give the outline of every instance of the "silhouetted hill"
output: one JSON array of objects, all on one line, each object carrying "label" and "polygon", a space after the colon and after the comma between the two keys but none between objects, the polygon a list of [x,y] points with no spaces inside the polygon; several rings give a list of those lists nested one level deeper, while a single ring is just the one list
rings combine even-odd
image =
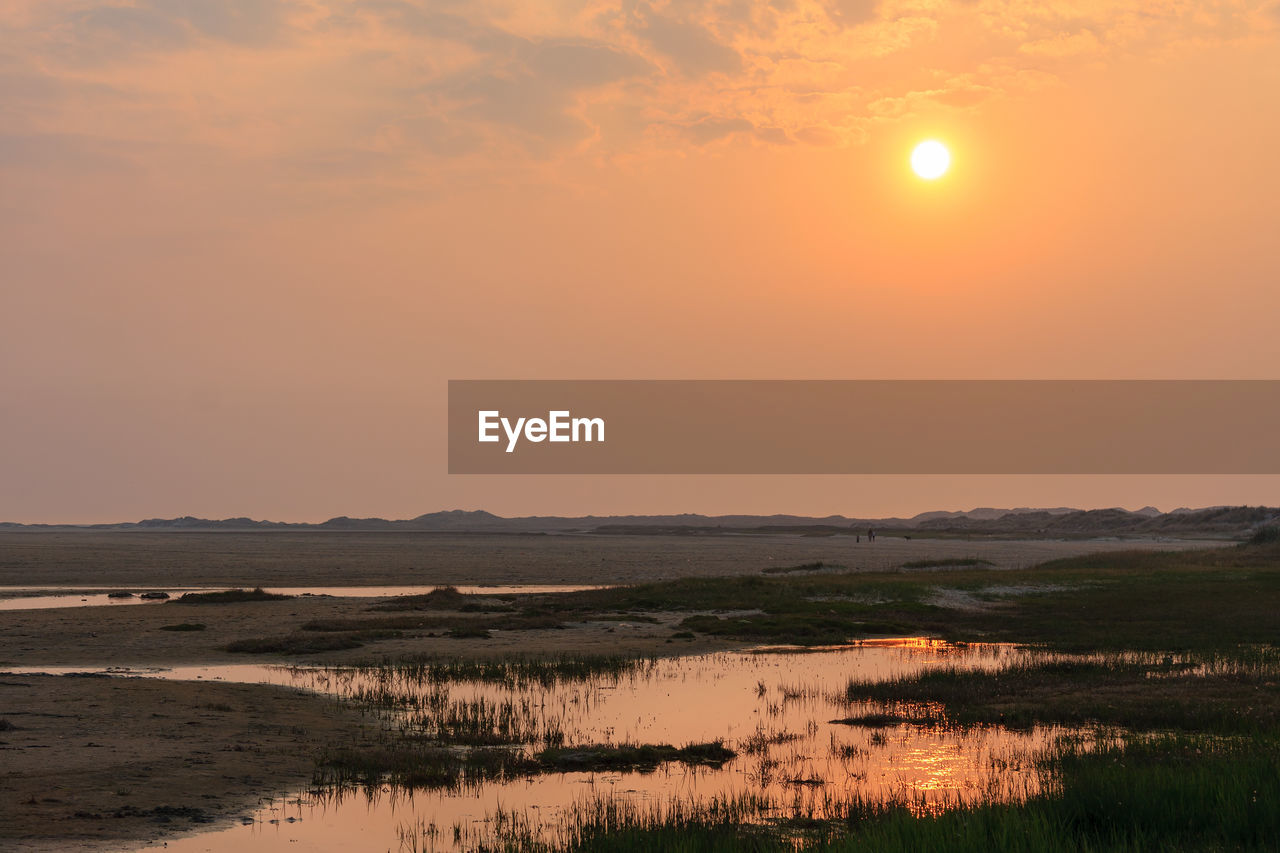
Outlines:
[{"label": "silhouetted hill", "polygon": [[1153,514],[1148,507],[1133,513],[1119,508],[1080,511],[1058,514],[1039,512],[1006,515],[998,518],[974,518],[932,519],[921,523],[917,529],[939,532],[1015,536],[1080,537],[1117,535],[1246,537],[1258,528],[1280,520],[1280,509],[1265,507],[1215,507],[1206,509]]},{"label": "silhouetted hill", "polygon": [[881,533],[1044,538],[1081,538],[1123,536],[1149,536],[1245,538],[1264,525],[1280,522],[1280,509],[1267,507],[1218,507],[1199,509],[1180,508],[1165,514],[1150,506],[1133,512],[1120,508],[1081,510],[1062,507],[1043,509],[1021,508],[1013,509],[977,508],[972,510],[925,512],[911,518],[858,519],[841,516],[811,517],[779,514],[706,516],[700,514],[560,517],[556,516],[503,517],[481,510],[455,510],[434,512],[403,520],[339,516],[317,524],[263,521],[242,517],[214,520],[189,517],[109,524],[67,525],[0,523],[0,530],[43,530],[256,531],[284,530],[451,533],[572,533],[606,535],[744,535],[777,534],[820,536],[861,534],[871,527]]}]

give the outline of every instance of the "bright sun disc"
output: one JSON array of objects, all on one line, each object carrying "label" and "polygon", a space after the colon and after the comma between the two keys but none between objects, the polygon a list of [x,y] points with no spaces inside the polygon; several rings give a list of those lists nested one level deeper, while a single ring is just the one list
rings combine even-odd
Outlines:
[{"label": "bright sun disc", "polygon": [[911,154],[911,165],[913,170],[919,177],[930,180],[941,177],[949,168],[950,160],[950,154],[946,147],[937,141],[929,140],[917,145]]}]

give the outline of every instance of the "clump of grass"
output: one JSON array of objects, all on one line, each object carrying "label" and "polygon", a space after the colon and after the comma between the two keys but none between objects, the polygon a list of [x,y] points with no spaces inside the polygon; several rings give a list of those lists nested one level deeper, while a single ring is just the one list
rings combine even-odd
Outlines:
[{"label": "clump of grass", "polygon": [[948,558],[924,559],[903,563],[902,568],[906,570],[949,567],[964,567],[995,566],[991,561],[975,557],[956,557]]},{"label": "clump of grass", "polygon": [[859,715],[830,720],[831,724],[870,728],[886,728],[903,724],[908,724],[921,722],[920,718],[904,716],[894,713],[868,713]]},{"label": "clump of grass", "polygon": [[394,744],[372,745],[332,749],[320,758],[313,780],[315,786],[340,789],[358,787],[375,790],[386,784],[403,790],[426,789],[459,790],[465,786],[528,775],[538,771],[538,765],[521,750],[512,748],[495,748],[460,750],[444,746],[415,744],[406,740]]},{"label": "clump of grass", "polygon": [[671,635],[671,639],[675,639],[692,640],[696,638],[696,634],[694,632],[685,630],[675,632]]},{"label": "clump of grass", "polygon": [[479,697],[467,700],[450,699],[446,690],[424,697],[404,697],[413,710],[400,718],[404,730],[416,738],[427,740],[443,745],[481,747],[519,744],[538,745],[547,748],[562,746],[565,742],[564,723],[561,714],[548,712],[517,697],[494,699]]},{"label": "clump of grass", "polygon": [[781,566],[767,567],[761,571],[764,574],[771,575],[818,571],[828,567],[827,564],[821,561],[814,562],[790,566]]},{"label": "clump of grass", "polygon": [[194,592],[186,593],[169,603],[184,604],[219,604],[286,600],[294,597],[285,594],[269,593],[258,587],[251,590],[245,589],[235,589],[213,592]]},{"label": "clump of grass", "polygon": [[770,732],[762,730],[758,730],[739,744],[748,755],[762,755],[768,752],[769,747],[799,740],[801,736],[799,734],[786,731],[778,731]]},{"label": "clump of grass", "polygon": [[591,745],[546,749],[534,756],[543,768],[565,771],[652,770],[664,763],[671,762],[719,767],[736,756],[735,752],[719,741],[677,747],[667,744],[649,745]]},{"label": "clump of grass", "polygon": [[385,610],[443,609],[448,610],[457,610],[469,601],[469,597],[462,593],[455,586],[442,586],[426,594],[407,596],[398,596],[373,605],[370,609]]},{"label": "clump of grass", "polygon": [[177,632],[182,632],[201,631],[206,630],[206,625],[202,623],[178,623],[175,624],[160,626],[158,630]]},{"label": "clump of grass", "polygon": [[382,611],[444,610],[466,612],[508,612],[514,609],[509,603],[497,600],[491,595],[465,594],[453,586],[442,586],[426,594],[394,597],[374,604],[369,610]]},{"label": "clump of grass", "polygon": [[387,638],[395,635],[389,632],[384,632],[373,636],[366,634],[294,634],[275,637],[250,638],[233,641],[225,646],[223,650],[234,653],[261,654],[281,654],[296,655],[353,649],[362,647],[365,640]]},{"label": "clump of grass", "polygon": [[905,633],[903,627],[898,624],[857,620],[837,615],[799,614],[765,614],[729,617],[701,614],[688,617],[681,621],[679,627],[708,635],[752,639],[799,645],[832,645],[845,643],[852,639],[875,635],[892,635]]},{"label": "clump of grass", "polygon": [[429,658],[418,660],[399,660],[365,664],[352,667],[355,671],[376,676],[379,681],[401,681],[408,684],[441,684],[460,681],[472,681],[499,684],[509,688],[535,684],[547,687],[563,683],[593,680],[602,677],[617,678],[646,675],[658,663],[653,657],[612,655],[570,655],[555,657],[515,657],[487,660],[462,660],[454,658]]}]

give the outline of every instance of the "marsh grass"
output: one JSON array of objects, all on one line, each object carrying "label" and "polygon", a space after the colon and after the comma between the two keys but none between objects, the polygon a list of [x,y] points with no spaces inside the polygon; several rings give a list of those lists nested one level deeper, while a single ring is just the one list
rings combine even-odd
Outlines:
[{"label": "marsh grass", "polygon": [[[657,806],[607,798],[574,807],[551,839],[514,814],[503,825],[518,829],[503,848],[566,851],[906,850],[1017,851],[1280,850],[1280,673],[1280,545],[1275,534],[1262,532],[1246,545],[1177,553],[1119,552],[1054,561],[1030,569],[995,572],[977,559],[918,561],[897,572],[804,574],[689,580],[530,598],[528,607],[552,614],[684,612],[679,628],[716,636],[805,644],[837,642],[875,632],[1036,643],[1044,652],[988,672],[945,662],[909,677],[848,683],[840,699],[883,707],[832,722],[872,729],[862,745],[833,742],[833,753],[856,763],[889,742],[888,729],[899,726],[1028,728],[1061,724],[1096,732],[1096,741],[1064,739],[1050,754],[1018,760],[1038,766],[1041,785],[1019,803],[1000,791],[952,801],[907,796],[834,802],[809,773],[775,777],[793,783],[798,795],[790,812],[774,797],[705,803],[686,798]],[[935,605],[939,576],[907,571],[913,568],[945,568],[945,586],[987,603],[983,608],[965,609]],[[761,730],[737,745],[764,767],[773,739],[785,744],[787,732]],[[988,596],[995,580],[1006,593]]]},{"label": "marsh grass", "polygon": [[179,623],[162,626],[157,630],[176,632],[189,632],[206,630],[206,625],[202,623]]},{"label": "marsh grass", "polygon": [[[498,612],[455,591],[380,615],[308,622],[296,635],[251,641],[253,651],[302,654],[373,638],[425,631],[475,632],[559,626],[567,620],[663,618],[683,633],[789,645],[824,645],[884,634],[1034,643],[1044,652],[988,671],[940,661],[914,676],[830,686],[838,703],[877,703],[870,709],[839,704],[835,714],[859,712],[834,722],[871,730],[832,738],[832,750],[853,765],[902,736],[901,726],[1030,728],[1048,724],[1080,727],[1100,733],[1091,744],[1064,742],[1037,765],[1044,783],[1019,804],[997,791],[952,801],[911,797],[860,799],[815,783],[828,772],[814,773],[780,725],[734,743],[753,772],[790,786],[794,800],[770,796],[635,805],[621,798],[576,805],[554,837],[541,832],[529,815],[502,815],[506,849],[589,850],[1050,850],[1280,849],[1277,811],[1280,746],[1280,542],[1263,537],[1240,546],[1180,553],[1112,552],[1001,572],[976,562],[946,560],[944,574],[908,570],[873,573],[782,571],[747,577],[693,579],[578,592],[521,596]],[[354,683],[341,700],[379,716],[386,724],[385,741],[328,752],[316,777],[318,785],[452,788],[544,772],[645,770],[683,759],[672,744],[575,745],[569,706],[548,706],[536,688],[643,676],[652,663],[621,657],[557,659],[388,661],[347,669]],[[765,726],[791,701],[817,701],[808,689],[759,684]],[[936,604],[942,583],[985,606],[965,610]],[[459,681],[506,688],[511,695],[456,695]],[[1006,592],[991,600],[993,580]]]},{"label": "marsh grass", "polygon": [[462,681],[472,681],[499,685],[509,688],[536,686],[548,687],[560,684],[589,681],[603,677],[610,678],[643,677],[652,671],[657,664],[657,658],[642,656],[607,655],[561,655],[542,657],[512,657],[489,659],[428,658],[417,660],[399,659],[365,663],[337,670],[378,676],[381,683],[411,685],[434,684],[440,685]]},{"label": "marsh grass", "polygon": [[[584,619],[598,613],[686,613],[679,627],[711,636],[788,643],[827,644],[876,635],[929,636],[958,641],[1002,641],[1034,643],[1067,650],[1167,650],[1227,648],[1243,643],[1280,645],[1280,543],[1261,535],[1254,544],[1177,552],[1110,552],[1048,562],[1028,569],[1000,570],[982,566],[950,566],[942,573],[911,571],[847,572],[685,579],[614,588],[527,596],[524,610]],[[944,606],[936,599],[941,585],[984,601],[993,583],[1024,594],[1001,595],[981,608],[962,609]]]},{"label": "marsh grass", "polygon": [[767,567],[762,570],[762,574],[770,575],[787,574],[802,572],[812,572],[819,571],[825,568],[835,568],[821,561],[814,562],[790,566],[781,566]]},{"label": "marsh grass", "polygon": [[[450,707],[449,718],[411,724],[399,733],[385,732],[380,742],[330,749],[319,759],[313,779],[313,787],[344,789],[358,788],[375,789],[385,785],[401,791],[445,789],[455,791],[484,783],[549,772],[651,771],[668,762],[719,768],[737,754],[719,741],[686,745],[678,748],[667,744],[639,744],[563,746],[563,734],[534,727],[522,731],[516,728],[526,721],[496,705],[458,703]],[[532,753],[521,745],[538,739],[552,744]]]},{"label": "marsh grass", "polygon": [[[399,597],[373,606],[376,611],[396,611],[402,615],[311,620],[302,630],[349,635],[342,649],[380,637],[379,632],[429,632],[481,639],[495,631],[557,630],[569,622],[625,619],[676,621],[675,630],[724,640],[792,645],[827,645],[880,636],[925,636],[957,641],[1010,641],[1074,651],[1227,649],[1240,643],[1280,645],[1280,544],[1260,532],[1256,542],[1216,549],[1179,552],[1112,552],[1049,562],[1026,570],[995,570],[976,558],[948,559],[938,573],[903,570],[883,572],[805,572],[717,578],[696,578],[575,592],[520,595],[513,604],[442,588],[423,596]],[[257,649],[280,653],[322,651],[323,643],[263,638],[240,641],[241,651]],[[262,600],[256,592],[189,593],[181,601]]]},{"label": "marsh grass", "polygon": [[225,651],[236,653],[259,654],[301,655],[359,648],[369,639],[383,639],[397,635],[393,632],[373,632],[366,634],[333,634],[327,635],[305,634],[293,634],[274,637],[250,638],[233,641],[223,647]]},{"label": "marsh grass", "polygon": [[247,589],[234,589],[212,592],[188,592],[166,604],[221,604],[288,600],[294,596],[276,593],[269,593],[259,586],[251,590]]},{"label": "marsh grass", "polygon": [[1247,740],[1165,735],[1131,737],[1121,742],[1089,745],[1066,743],[1040,761],[1050,782],[1042,792],[1019,803],[1000,802],[990,797],[939,804],[904,795],[888,799],[798,800],[788,810],[767,798],[748,795],[704,801],[685,799],[640,803],[596,796],[567,809],[564,823],[551,840],[528,829],[531,822],[511,815],[497,825],[507,833],[493,849],[571,853],[667,850],[701,853],[870,850],[898,853],[933,850],[985,853],[992,851],[1066,851],[1273,850],[1280,842],[1280,811],[1273,807],[1280,795],[1280,745],[1272,738],[1258,745]]},{"label": "marsh grass", "polygon": [[854,680],[847,685],[845,695],[848,701],[876,701],[896,709],[938,706],[947,722],[964,725],[995,724],[1018,728],[1047,723],[1077,726],[1095,724],[1139,730],[1162,728],[1221,733],[1243,733],[1280,730],[1280,650],[1244,646],[1234,653],[1162,654],[1116,653],[1083,657],[1046,656],[1012,663],[988,672],[948,665],[932,668],[913,675],[886,680]]},{"label": "marsh grass", "polygon": [[536,755],[536,759],[543,768],[565,771],[652,770],[667,762],[718,767],[735,757],[737,753],[724,745],[722,740],[697,744],[691,744],[678,748],[668,744],[648,744],[588,745],[545,749]]},{"label": "marsh grass", "polygon": [[830,724],[834,724],[857,727],[883,729],[905,724],[929,724],[936,721],[931,719],[892,713],[868,713],[865,714],[830,720]]},{"label": "marsh grass", "polygon": [[356,747],[344,747],[330,750],[320,758],[312,782],[317,789],[349,790],[353,788],[378,789],[385,785],[400,791],[441,789],[457,791],[489,781],[497,781],[529,775],[538,769],[522,750],[510,748],[460,750],[431,744],[417,744],[401,739],[394,742]]},{"label": "marsh grass", "polygon": [[910,632],[906,623],[859,620],[841,616],[802,613],[798,614],[755,614],[740,616],[720,616],[712,614],[701,614],[687,617],[679,623],[679,628],[712,636],[755,640],[800,645],[836,645],[858,638],[880,635],[900,635]]},{"label": "marsh grass", "polygon": [[422,595],[397,596],[371,605],[369,610],[382,611],[445,610],[465,612],[509,612],[514,609],[509,603],[489,595],[462,593],[454,586],[443,586]]},{"label": "marsh grass", "polygon": [[489,639],[493,630],[557,630],[565,627],[556,617],[538,613],[514,613],[495,616],[419,616],[413,615],[359,618],[330,618],[310,620],[301,625],[301,632],[272,637],[246,638],[234,641],[224,646],[224,650],[238,653],[300,655],[359,648],[368,642],[424,635],[435,636],[440,635],[458,639]]},{"label": "marsh grass", "polygon": [[977,567],[982,566],[991,567],[996,565],[990,561],[975,557],[957,557],[953,558],[924,559],[902,563],[902,569],[915,570],[933,568],[960,567]]}]

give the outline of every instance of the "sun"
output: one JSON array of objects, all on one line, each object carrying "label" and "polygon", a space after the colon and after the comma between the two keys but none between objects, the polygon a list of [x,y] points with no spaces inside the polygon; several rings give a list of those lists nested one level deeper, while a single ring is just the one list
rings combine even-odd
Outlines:
[{"label": "sun", "polygon": [[911,155],[911,165],[914,172],[920,177],[927,180],[933,180],[939,178],[946,173],[950,165],[951,156],[948,150],[942,143],[935,140],[927,140],[918,144],[914,149]]}]

